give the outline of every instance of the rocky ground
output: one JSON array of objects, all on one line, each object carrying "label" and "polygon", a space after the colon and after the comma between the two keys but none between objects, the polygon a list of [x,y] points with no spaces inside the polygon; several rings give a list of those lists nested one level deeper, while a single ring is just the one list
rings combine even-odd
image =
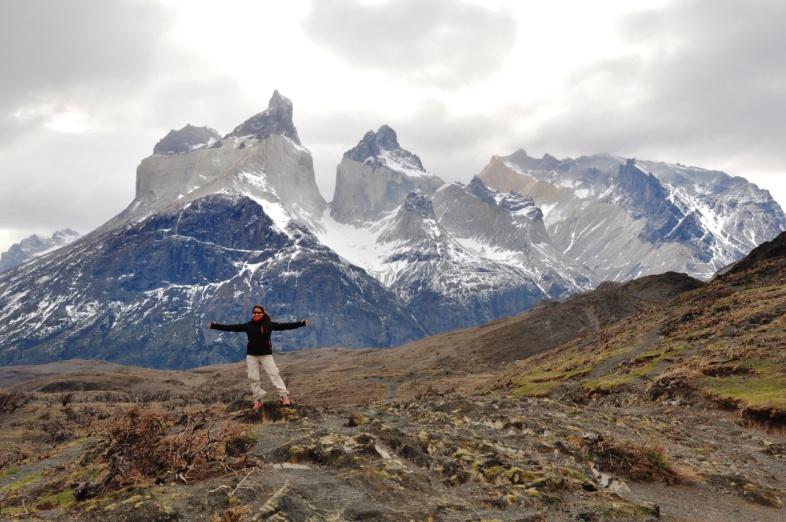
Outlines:
[{"label": "rocky ground", "polygon": [[782,498],[786,487],[786,439],[782,431],[753,428],[736,415],[696,406],[658,404],[645,407],[577,404],[561,400],[509,396],[492,391],[480,394],[429,394],[417,400],[341,408],[283,407],[269,401],[262,413],[251,412],[242,398],[227,403],[205,397],[190,402],[181,397],[125,396],[118,392],[87,391],[63,393],[31,393],[17,400],[24,403],[12,411],[5,396],[0,481],[0,498],[3,517],[60,520],[478,520],[783,520]]}]

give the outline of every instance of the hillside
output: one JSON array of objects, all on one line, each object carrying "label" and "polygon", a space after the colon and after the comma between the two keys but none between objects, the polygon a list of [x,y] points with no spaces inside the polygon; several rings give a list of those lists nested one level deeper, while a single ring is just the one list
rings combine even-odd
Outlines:
[{"label": "hillside", "polygon": [[632,316],[601,332],[582,336],[550,352],[517,363],[518,369],[513,371],[514,393],[530,396],[570,395],[576,400],[633,400],[643,397],[677,402],[699,398],[708,398],[725,407],[739,410],[740,414],[754,421],[782,425],[786,419],[786,261],[786,234],[782,234],[770,242],[764,243],[736,265],[703,287],[681,295],[666,306]]}]

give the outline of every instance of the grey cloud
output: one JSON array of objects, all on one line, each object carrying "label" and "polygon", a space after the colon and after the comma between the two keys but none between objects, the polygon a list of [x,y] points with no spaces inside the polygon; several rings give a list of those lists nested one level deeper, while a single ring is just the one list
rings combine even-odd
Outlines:
[{"label": "grey cloud", "polygon": [[35,134],[47,118],[43,115],[23,120],[10,116],[19,110],[33,111],[42,105],[57,111],[69,107],[76,107],[91,116],[138,95],[161,70],[174,60],[171,52],[164,52],[167,30],[172,20],[171,14],[156,3],[131,0],[107,2],[100,0],[33,0],[22,2],[5,2],[0,20],[0,61],[3,65],[3,79],[0,83],[0,141],[4,146]]},{"label": "grey cloud", "polygon": [[[153,1],[125,0],[106,2],[102,0],[36,1],[5,3],[0,21],[0,55],[4,68],[0,91],[0,230],[48,233],[68,225],[84,233],[96,227],[126,206],[133,199],[136,164],[151,152],[154,145],[170,128],[184,126],[183,115],[197,124],[212,126],[224,131],[249,116],[247,109],[252,105],[235,81],[215,75],[205,76],[191,57],[183,55],[167,40],[174,14]],[[56,133],[43,127],[50,116],[35,113],[43,105],[55,112],[71,107],[84,111],[99,128],[91,134]],[[9,115],[21,108],[30,113],[23,120]],[[259,99],[266,105],[269,92]]]},{"label": "grey cloud", "polygon": [[[98,132],[83,134],[58,133],[40,127],[40,121],[33,120],[24,124],[30,128],[29,136],[2,144],[0,155],[3,159],[0,178],[0,228],[30,229],[50,233],[57,228],[69,226],[84,232],[96,227],[124,208],[134,198],[135,168],[141,160],[152,153],[155,143],[173,128],[181,128],[187,123],[210,126],[223,133],[250,116],[254,102],[248,99],[234,82],[219,78],[205,80],[184,77],[140,95],[140,99],[125,105],[112,115],[113,121]],[[107,104],[117,102],[113,97],[100,103]],[[268,102],[260,97],[260,111]]]},{"label": "grey cloud", "polygon": [[[22,2],[4,2],[0,19],[0,62],[4,64],[0,86],[0,229],[46,232],[67,226],[86,232],[127,204],[133,195],[135,161],[139,159],[140,142],[150,139],[140,133],[126,134],[117,130],[119,116],[134,98],[143,94],[166,64],[173,61],[172,53],[162,51],[171,16],[156,3],[133,0],[106,2],[100,0],[33,0]],[[38,112],[43,106],[56,113],[67,108],[76,108],[91,117],[111,119],[99,133],[84,135],[53,132],[42,126],[52,116]],[[22,108],[28,115],[21,119],[10,116]]]},{"label": "grey cloud", "polygon": [[598,63],[575,72],[571,79],[571,96],[561,115],[535,131],[530,138],[539,149],[577,153],[603,150],[631,155],[659,155],[659,159],[715,163],[728,165],[745,163],[749,168],[785,170],[786,156],[783,141],[786,134],[786,55],[786,4],[779,1],[756,1],[750,2],[695,0],[675,3],[665,9],[638,13],[624,19],[618,30],[631,47],[647,45],[651,52]]},{"label": "grey cloud", "polygon": [[170,17],[158,4],[130,0],[107,2],[100,0],[32,0],[5,3],[0,21],[0,60],[3,64],[5,77],[13,80],[0,82],[0,99],[8,102],[34,101],[51,96],[60,97],[64,91],[84,96],[94,94],[94,88],[128,90],[138,85],[139,78],[147,77],[157,65],[161,40],[166,31]]},{"label": "grey cloud", "polygon": [[494,11],[462,1],[446,0],[405,0],[376,5],[363,4],[352,0],[320,0],[314,2],[312,11],[304,23],[305,33],[318,43],[327,47],[356,66],[367,67],[405,76],[413,81],[446,85],[465,83],[492,73],[504,60],[515,40],[516,27],[513,15],[507,11]]},{"label": "grey cloud", "polygon": [[149,125],[158,128],[162,138],[171,129],[180,129],[188,123],[198,126],[206,126],[216,129],[220,134],[225,134],[254,114],[262,111],[266,108],[271,92],[260,93],[252,99],[235,80],[225,77],[197,75],[179,75],[176,79],[157,89],[145,103],[145,112],[151,116]]},{"label": "grey cloud", "polygon": [[0,228],[31,230],[49,234],[56,229],[70,227],[84,233],[94,228],[126,206],[133,197],[135,180],[133,173],[138,159],[131,160],[127,158],[140,158],[141,146],[146,146],[147,139],[116,134],[86,135],[53,133],[39,137],[47,143],[45,149],[27,140],[5,149],[3,153],[3,174],[0,178]]}]

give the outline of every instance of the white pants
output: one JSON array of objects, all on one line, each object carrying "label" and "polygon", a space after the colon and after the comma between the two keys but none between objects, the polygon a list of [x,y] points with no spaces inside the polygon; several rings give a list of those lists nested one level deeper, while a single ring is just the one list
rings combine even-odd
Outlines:
[{"label": "white pants", "polygon": [[279,372],[272,355],[257,356],[251,355],[247,355],[247,368],[252,392],[255,399],[260,401],[266,395],[266,391],[261,387],[259,366],[262,366],[267,374],[271,382],[278,392],[281,397],[287,396],[288,392]]}]

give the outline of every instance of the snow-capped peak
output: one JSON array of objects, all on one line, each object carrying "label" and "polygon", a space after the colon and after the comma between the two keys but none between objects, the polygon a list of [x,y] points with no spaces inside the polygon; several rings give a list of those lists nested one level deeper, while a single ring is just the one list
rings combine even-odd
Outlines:
[{"label": "snow-capped peak", "polygon": [[374,167],[384,167],[411,177],[429,176],[433,175],[424,168],[418,156],[404,149],[399,145],[396,132],[387,125],[382,125],[377,132],[368,131],[355,147],[345,152],[344,157]]}]

